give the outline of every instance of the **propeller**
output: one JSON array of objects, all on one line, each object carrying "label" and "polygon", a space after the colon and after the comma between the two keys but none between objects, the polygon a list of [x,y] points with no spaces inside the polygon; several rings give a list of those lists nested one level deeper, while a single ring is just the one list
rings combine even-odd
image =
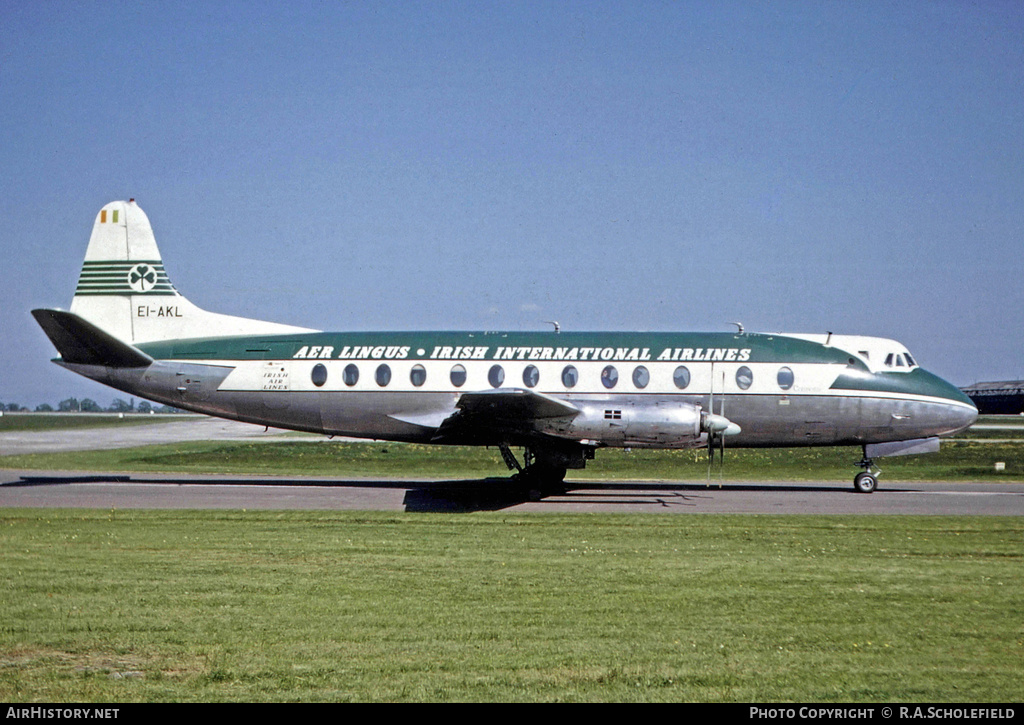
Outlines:
[{"label": "propeller", "polygon": [[741,430],[740,426],[728,419],[725,415],[725,373],[723,372],[722,397],[719,414],[714,414],[714,371],[712,362],[712,369],[708,411],[702,418],[702,425],[708,436],[708,485],[710,485],[711,470],[714,458],[714,452],[716,437],[719,445],[720,474],[724,466],[725,437],[739,434]]}]

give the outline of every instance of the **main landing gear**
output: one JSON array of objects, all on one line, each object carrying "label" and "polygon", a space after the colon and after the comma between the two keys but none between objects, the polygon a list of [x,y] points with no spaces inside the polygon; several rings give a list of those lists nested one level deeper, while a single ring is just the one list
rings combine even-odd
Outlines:
[{"label": "main landing gear", "polygon": [[860,493],[873,493],[877,487],[877,479],[881,471],[874,466],[873,460],[868,457],[865,448],[862,460],[854,464],[864,470],[856,475],[853,482],[854,490]]},{"label": "main landing gear", "polygon": [[564,484],[564,479],[568,468],[581,469],[585,467],[585,461],[593,458],[593,451],[582,447],[564,450],[556,449],[526,447],[524,456],[525,466],[521,465],[506,444],[498,446],[504,461],[509,469],[517,471],[512,479],[524,487],[530,499],[536,501],[548,496],[563,494],[568,490]]}]

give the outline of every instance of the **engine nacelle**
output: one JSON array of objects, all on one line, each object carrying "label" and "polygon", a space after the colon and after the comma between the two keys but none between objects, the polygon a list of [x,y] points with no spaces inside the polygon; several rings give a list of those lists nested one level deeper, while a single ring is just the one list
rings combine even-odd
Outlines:
[{"label": "engine nacelle", "polygon": [[588,441],[614,447],[682,448],[699,446],[706,443],[704,416],[700,407],[684,403],[668,402],[633,403],[621,401],[576,404],[582,412],[571,420],[563,419],[553,420],[542,426],[542,432],[579,441]]}]

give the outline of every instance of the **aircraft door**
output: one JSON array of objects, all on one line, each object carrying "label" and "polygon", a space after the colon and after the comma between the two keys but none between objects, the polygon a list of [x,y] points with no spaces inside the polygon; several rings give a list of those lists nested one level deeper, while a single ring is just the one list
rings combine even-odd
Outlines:
[{"label": "aircraft door", "polygon": [[279,361],[268,361],[263,364],[261,371],[261,399],[265,407],[272,410],[282,410],[289,406],[291,386],[290,372],[286,364]]}]

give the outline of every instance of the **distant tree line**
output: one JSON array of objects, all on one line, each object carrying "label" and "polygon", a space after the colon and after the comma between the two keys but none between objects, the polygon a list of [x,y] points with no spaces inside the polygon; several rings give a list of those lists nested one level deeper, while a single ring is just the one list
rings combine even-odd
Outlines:
[{"label": "distant tree line", "polygon": [[[172,413],[181,412],[178,408],[164,405],[155,405],[144,399],[136,405],[134,397],[128,401],[116,397],[111,405],[105,408],[101,406],[94,400],[87,398],[81,400],[71,397],[59,402],[56,408],[47,403],[40,404],[34,408],[34,412],[96,412],[135,413]],[[21,405],[17,403],[6,403],[0,402],[0,411],[9,412],[33,412],[30,408]]]}]

